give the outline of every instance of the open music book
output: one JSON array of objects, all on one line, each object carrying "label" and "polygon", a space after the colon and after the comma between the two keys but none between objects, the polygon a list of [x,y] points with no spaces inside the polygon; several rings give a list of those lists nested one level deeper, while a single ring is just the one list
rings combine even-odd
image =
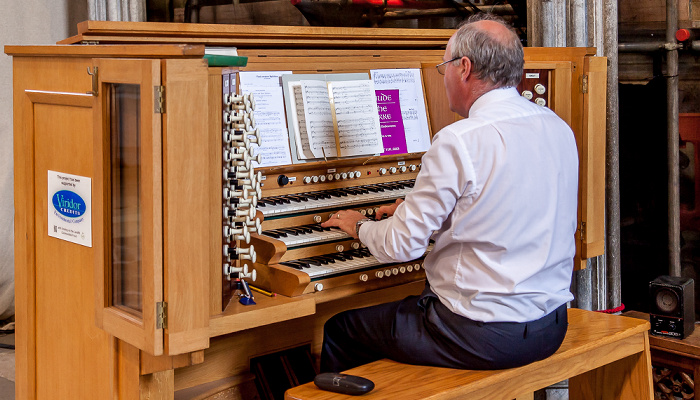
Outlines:
[{"label": "open music book", "polygon": [[376,96],[373,83],[366,74],[334,74],[330,75],[316,74],[314,75],[295,75],[290,78],[285,76],[283,78],[290,108],[290,131],[293,131],[296,147],[297,159],[315,159],[331,157],[343,157],[380,154],[383,148]]}]

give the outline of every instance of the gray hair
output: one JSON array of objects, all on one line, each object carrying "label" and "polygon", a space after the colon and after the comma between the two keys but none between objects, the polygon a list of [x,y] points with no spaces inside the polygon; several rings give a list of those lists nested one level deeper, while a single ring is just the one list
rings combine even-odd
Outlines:
[{"label": "gray hair", "polygon": [[[512,86],[517,86],[522,78],[524,63],[524,52],[518,36],[511,27],[506,24],[504,20],[491,14],[481,13],[471,16],[457,31],[453,36],[451,46],[452,58],[459,57],[468,57],[472,64],[473,72],[477,78],[491,83],[497,87]],[[474,26],[474,21],[491,20],[502,24],[509,30],[510,34],[507,38],[503,39],[495,37],[487,32]]]}]

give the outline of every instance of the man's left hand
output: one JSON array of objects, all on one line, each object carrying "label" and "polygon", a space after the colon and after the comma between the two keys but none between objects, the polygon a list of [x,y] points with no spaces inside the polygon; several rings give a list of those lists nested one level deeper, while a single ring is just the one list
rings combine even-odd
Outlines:
[{"label": "man's left hand", "polygon": [[359,220],[367,218],[358,211],[350,210],[341,210],[330,216],[329,219],[321,224],[322,227],[338,227],[353,238],[358,239],[356,232],[356,225]]}]

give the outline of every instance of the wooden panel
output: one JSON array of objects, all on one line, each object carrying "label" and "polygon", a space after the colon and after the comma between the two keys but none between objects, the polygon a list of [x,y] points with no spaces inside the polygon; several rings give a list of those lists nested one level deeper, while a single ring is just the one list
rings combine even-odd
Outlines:
[{"label": "wooden panel", "polygon": [[140,400],[166,400],[173,399],[174,391],[174,370],[167,370],[165,371],[157,372],[150,374],[140,376],[139,382],[140,390]]},{"label": "wooden panel", "polygon": [[[103,391],[110,387],[110,369],[94,368],[98,365],[112,365],[112,342],[107,334],[95,327],[93,316],[94,292],[92,288],[93,270],[84,267],[92,263],[94,249],[48,236],[48,214],[47,169],[87,177],[92,176],[92,111],[90,107],[64,105],[81,96],[66,95],[58,105],[38,103],[34,105],[34,127],[36,158],[34,182],[36,251],[36,291],[40,294],[36,298],[36,398],[89,398],[98,390]],[[76,385],[72,383],[85,379],[86,385]]]},{"label": "wooden panel", "polygon": [[164,298],[168,305],[168,326],[165,332],[165,353],[171,355],[200,350],[209,347],[209,285],[210,257],[206,250],[211,241],[210,232],[209,209],[210,205],[209,174],[218,172],[209,170],[208,158],[212,132],[208,132],[208,72],[205,60],[164,60],[163,65],[163,83],[166,93],[166,111],[163,117],[163,206]]},{"label": "wooden panel", "polygon": [[455,30],[449,29],[398,29],[334,27],[295,27],[260,25],[187,24],[183,23],[131,22],[98,21],[85,21],[78,25],[78,35],[57,43],[70,44],[86,40],[107,43],[132,42],[157,43],[201,43],[243,47],[279,47],[288,48],[293,47],[316,48],[330,47],[357,48],[370,48],[390,45],[395,48],[442,48]]},{"label": "wooden panel", "polygon": [[606,167],[605,163],[606,151],[606,119],[601,117],[606,115],[606,92],[607,58],[603,57],[586,58],[585,70],[588,77],[588,86],[587,91],[584,95],[584,108],[582,136],[579,143],[580,159],[580,193],[581,225],[583,233],[581,237],[581,258],[584,259],[602,255],[604,251],[605,237],[605,189]]},{"label": "wooden panel", "polygon": [[242,306],[234,297],[223,314],[213,317],[210,322],[210,337],[220,336],[229,333],[242,331],[248,329],[312,315],[316,312],[316,303],[313,298],[291,298],[284,296],[267,297],[259,293],[254,293],[256,303],[256,307]]},{"label": "wooden panel", "polygon": [[139,349],[123,341],[115,340],[117,343],[117,364],[116,362],[117,375],[115,382],[116,388],[113,390],[117,393],[112,396],[116,399],[123,399],[134,400],[139,399],[140,394],[139,379],[140,373],[139,369],[140,353]]},{"label": "wooden panel", "polygon": [[[65,393],[69,390],[83,390],[87,393],[103,392],[109,388],[112,371],[109,367],[112,357],[111,338],[93,325],[93,304],[84,303],[92,293],[92,271],[76,262],[68,253],[78,250],[77,259],[92,259],[92,249],[48,237],[46,229],[47,193],[47,169],[61,170],[90,176],[92,147],[89,142],[92,134],[90,103],[82,95],[90,89],[90,80],[85,72],[89,61],[84,59],[30,58],[17,57],[13,61],[13,69],[15,208],[15,287],[16,351],[15,356],[16,398],[34,400],[51,389],[50,398],[54,398],[55,390]],[[83,371],[88,380],[79,389],[69,389],[65,380],[71,372],[66,371],[65,363],[81,356],[80,363],[72,365],[73,374]],[[51,146],[55,142],[60,150],[83,140],[82,144],[68,153],[78,156],[68,159],[60,158]],[[38,360],[52,361],[67,351],[63,346],[77,346],[67,360],[59,360],[54,368],[49,364],[37,365]],[[75,124],[63,115],[82,120]],[[37,254],[41,254],[41,264],[37,266]],[[37,291],[37,287],[48,288],[48,292]],[[36,392],[40,380],[41,393]],[[60,341],[58,337],[67,337],[66,341]],[[37,137],[36,126],[41,129]],[[50,307],[47,311],[37,308]]]},{"label": "wooden panel", "polygon": [[70,57],[80,57],[84,58],[97,57],[103,58],[108,57],[130,57],[151,58],[172,57],[201,58],[204,53],[204,45],[194,45],[173,44],[171,45],[116,45],[108,46],[102,45],[80,46],[66,46],[8,45],[4,49],[7,54],[13,56],[34,56],[47,57],[51,56]]},{"label": "wooden panel", "polygon": [[[219,172],[223,164],[223,157],[222,150],[223,146],[222,131],[222,103],[223,99],[222,68],[209,68],[208,87],[208,100],[207,131],[210,138],[209,142],[208,170],[213,172],[208,173],[209,215],[209,222],[223,220],[222,209],[222,195],[221,190],[222,176]],[[222,297],[224,292],[222,283],[223,273],[221,262],[223,244],[221,224],[209,223],[209,240],[208,249],[210,269],[209,273],[209,312],[211,316],[220,314],[223,310]]]}]

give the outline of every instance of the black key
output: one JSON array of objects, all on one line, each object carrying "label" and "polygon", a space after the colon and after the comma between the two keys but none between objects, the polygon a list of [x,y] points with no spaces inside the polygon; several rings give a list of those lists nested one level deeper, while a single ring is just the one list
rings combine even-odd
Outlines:
[{"label": "black key", "polygon": [[271,238],[279,239],[281,235],[278,233],[274,231],[263,231],[262,234],[266,236],[273,237]]},{"label": "black key", "polygon": [[289,262],[282,262],[279,264],[294,268],[300,270],[303,268],[293,263]]}]

